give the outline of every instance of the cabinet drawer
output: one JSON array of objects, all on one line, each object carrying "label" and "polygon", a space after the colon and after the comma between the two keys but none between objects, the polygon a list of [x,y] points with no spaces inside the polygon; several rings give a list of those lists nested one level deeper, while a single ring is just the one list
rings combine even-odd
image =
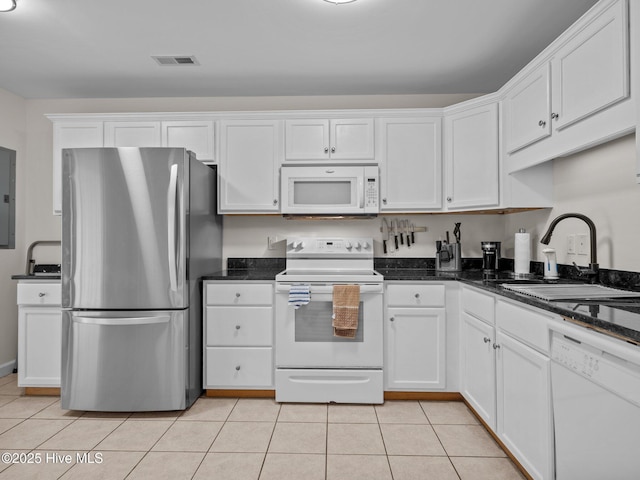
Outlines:
[{"label": "cabinet drawer", "polygon": [[256,284],[230,283],[228,284],[206,283],[206,303],[209,305],[272,305],[273,301],[273,288],[271,284]]},{"label": "cabinet drawer", "polygon": [[463,310],[479,319],[480,319],[491,324],[495,324],[495,304],[493,295],[484,293],[476,290],[465,287],[463,287],[461,296],[462,300],[462,306]]},{"label": "cabinet drawer", "polygon": [[273,383],[273,363],[272,348],[243,348],[209,347],[206,351],[206,383],[205,388],[234,387],[271,387]]},{"label": "cabinet drawer", "polygon": [[549,352],[549,343],[548,324],[550,317],[539,312],[504,301],[498,299],[496,310],[496,323],[498,328],[510,334],[542,352]]},{"label": "cabinet drawer", "polygon": [[436,285],[423,284],[411,285],[391,284],[387,286],[387,302],[389,306],[445,307],[445,286],[440,284]]},{"label": "cabinet drawer", "polygon": [[19,283],[17,286],[17,305],[52,305],[61,306],[61,283]]},{"label": "cabinet drawer", "polygon": [[247,307],[225,306],[208,306],[206,310],[206,344],[212,346],[272,346],[272,307]]}]

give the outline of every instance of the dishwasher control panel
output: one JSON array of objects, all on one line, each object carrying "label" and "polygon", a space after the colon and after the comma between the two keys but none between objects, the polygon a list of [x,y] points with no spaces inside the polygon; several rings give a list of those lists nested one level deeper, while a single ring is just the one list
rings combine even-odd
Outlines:
[{"label": "dishwasher control panel", "polygon": [[552,359],[568,368],[577,372],[589,378],[596,374],[600,367],[599,363],[600,357],[589,352],[588,350],[581,348],[581,344],[565,337],[554,339],[552,349]]},{"label": "dishwasher control panel", "polygon": [[[551,340],[551,360],[563,366],[577,374],[588,379],[604,388],[633,403],[640,407],[640,365],[628,361],[620,356],[612,354],[602,348],[587,344],[586,341],[577,340],[569,336],[554,331]],[[597,343],[603,343],[601,339]]]}]

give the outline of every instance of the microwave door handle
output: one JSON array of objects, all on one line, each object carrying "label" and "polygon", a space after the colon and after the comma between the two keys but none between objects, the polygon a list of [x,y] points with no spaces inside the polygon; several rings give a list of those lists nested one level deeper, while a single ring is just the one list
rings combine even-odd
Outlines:
[{"label": "microwave door handle", "polygon": [[357,182],[358,195],[359,203],[359,208],[362,209],[364,208],[364,178],[363,176],[359,176]]}]

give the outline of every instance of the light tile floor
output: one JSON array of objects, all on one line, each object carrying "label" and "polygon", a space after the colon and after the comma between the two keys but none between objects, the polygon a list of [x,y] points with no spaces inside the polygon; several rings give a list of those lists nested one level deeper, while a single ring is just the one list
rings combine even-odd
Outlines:
[{"label": "light tile floor", "polygon": [[0,463],[0,479],[121,479],[320,480],[483,480],[524,479],[522,475],[462,402],[388,401],[383,405],[277,404],[273,399],[241,399],[201,398],[186,412],[116,414],[69,411],[61,410],[58,397],[25,397],[16,383],[16,375],[0,378],[0,453],[4,454]]}]

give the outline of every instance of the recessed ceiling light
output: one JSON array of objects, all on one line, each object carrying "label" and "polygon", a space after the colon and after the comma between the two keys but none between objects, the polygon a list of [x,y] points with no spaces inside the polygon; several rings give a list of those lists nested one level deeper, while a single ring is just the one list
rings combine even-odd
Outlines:
[{"label": "recessed ceiling light", "polygon": [[343,4],[355,2],[357,0],[324,0],[324,1],[338,5],[339,4]]},{"label": "recessed ceiling light", "polygon": [[9,12],[15,9],[16,7],[16,0],[0,0],[0,12]]}]

